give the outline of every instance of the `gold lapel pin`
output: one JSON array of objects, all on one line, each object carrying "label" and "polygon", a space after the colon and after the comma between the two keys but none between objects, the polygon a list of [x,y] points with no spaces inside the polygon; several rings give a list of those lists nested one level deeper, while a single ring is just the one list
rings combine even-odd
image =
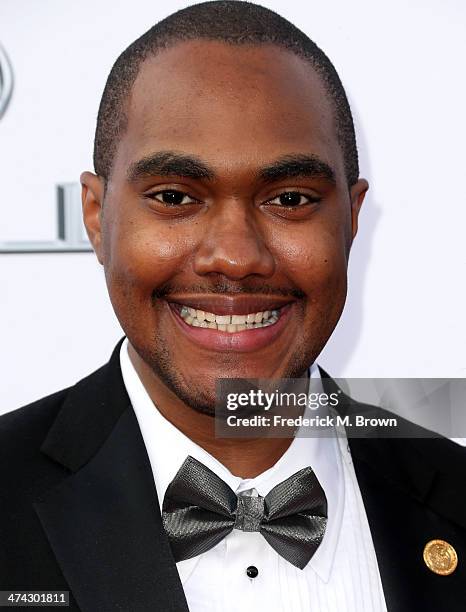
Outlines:
[{"label": "gold lapel pin", "polygon": [[423,553],[424,562],[431,571],[439,575],[446,576],[452,574],[456,569],[458,562],[457,554],[453,546],[444,540],[436,539],[428,542],[425,546]]}]

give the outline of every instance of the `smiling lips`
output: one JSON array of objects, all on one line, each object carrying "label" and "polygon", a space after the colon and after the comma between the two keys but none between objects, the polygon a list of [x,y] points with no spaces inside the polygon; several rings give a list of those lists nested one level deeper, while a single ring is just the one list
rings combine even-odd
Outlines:
[{"label": "smiling lips", "polygon": [[289,312],[294,301],[289,298],[274,298],[251,296],[247,295],[231,297],[209,295],[193,297],[170,296],[168,304],[178,324],[190,339],[206,348],[214,350],[225,350],[248,351],[259,349],[271,343],[280,333],[289,317]]},{"label": "smiling lips", "polygon": [[243,315],[220,315],[202,310],[184,306],[180,308],[180,315],[187,324],[193,327],[207,328],[232,333],[269,326],[277,322],[280,315],[280,309],[269,310],[250,313]]}]

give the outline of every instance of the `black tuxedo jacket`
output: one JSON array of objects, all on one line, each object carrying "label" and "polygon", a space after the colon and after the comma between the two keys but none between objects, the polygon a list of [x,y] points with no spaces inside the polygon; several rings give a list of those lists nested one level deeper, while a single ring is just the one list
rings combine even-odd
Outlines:
[{"label": "black tuxedo jacket", "polygon": [[[0,418],[0,590],[70,590],[70,610],[85,612],[185,612],[189,610],[162,524],[151,468],[140,431],[121,377],[118,344],[109,363],[74,386]],[[372,534],[389,612],[464,612],[466,608],[466,454],[464,449],[445,439],[358,439],[349,439],[350,447]],[[431,539],[442,539],[453,545],[458,554],[458,567],[452,575],[442,577],[430,571],[423,562],[423,548]]]}]

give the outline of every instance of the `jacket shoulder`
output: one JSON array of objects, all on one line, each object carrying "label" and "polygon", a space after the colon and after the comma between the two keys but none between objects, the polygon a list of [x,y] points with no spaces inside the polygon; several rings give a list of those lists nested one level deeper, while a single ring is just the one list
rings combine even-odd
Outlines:
[{"label": "jacket shoulder", "polygon": [[[99,428],[94,417],[96,410],[103,407],[102,397],[115,385],[110,373],[112,369],[106,364],[73,385],[47,396],[27,405],[0,416],[0,498],[2,488],[10,486],[13,491],[20,487],[19,481],[34,488],[37,481],[55,474],[62,475],[64,470],[68,474],[69,463],[60,460],[56,453],[50,452],[51,446],[56,445],[65,455],[73,444],[77,446],[93,436],[93,432],[98,438]],[[119,362],[118,345],[112,356],[115,370]],[[101,417],[105,418],[107,410],[100,410]]]},{"label": "jacket shoulder", "polygon": [[22,484],[27,486],[27,482],[37,477],[50,462],[39,450],[48,432],[63,404],[71,388],[66,388],[13,411],[7,413],[0,416],[0,445],[2,461],[0,463],[0,483],[2,487],[12,487],[13,489]]},{"label": "jacket shoulder", "polygon": [[43,439],[54,422],[64,404],[75,391],[84,387],[93,390],[97,389],[102,382],[102,377],[107,367],[103,366],[72,385],[17,409],[0,415],[0,446],[3,452],[12,445],[11,439],[16,444],[19,439],[23,438],[30,443],[37,437]]},{"label": "jacket shoulder", "polygon": [[15,447],[20,437],[30,441],[37,435],[45,434],[55,418],[63,403],[71,387],[59,391],[19,408],[4,414],[0,416],[0,445],[2,449],[2,455],[13,443]]}]

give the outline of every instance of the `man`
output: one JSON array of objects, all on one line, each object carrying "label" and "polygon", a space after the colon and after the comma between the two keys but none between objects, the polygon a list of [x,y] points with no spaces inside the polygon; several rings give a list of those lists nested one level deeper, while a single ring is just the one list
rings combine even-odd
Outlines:
[{"label": "man", "polygon": [[[466,505],[460,487],[466,472],[464,451],[445,439],[355,439],[319,438],[216,438],[214,425],[215,385],[219,378],[321,378],[315,362],[340,317],[345,302],[347,261],[368,182],[360,178],[352,117],[341,82],[327,57],[303,33],[274,13],[257,5],[229,1],[198,4],[176,13],[149,30],[119,57],[109,76],[99,109],[94,152],[95,173],[82,173],[84,219],[91,242],[104,269],[111,301],[126,335],[108,364],[71,388],[2,417],[1,589],[70,591],[70,608],[84,612],[271,610],[362,611],[464,610],[465,604]],[[283,505],[286,522],[271,524],[272,501]]]}]

